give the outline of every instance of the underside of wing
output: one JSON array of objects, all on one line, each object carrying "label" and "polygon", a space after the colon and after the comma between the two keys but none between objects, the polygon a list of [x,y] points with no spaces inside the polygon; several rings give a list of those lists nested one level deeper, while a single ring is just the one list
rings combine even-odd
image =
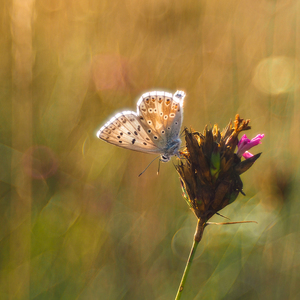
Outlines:
[{"label": "underside of wing", "polygon": [[137,104],[138,114],[141,124],[142,125],[154,144],[156,144],[159,148],[163,148],[167,147],[167,143],[174,139],[178,138],[182,122],[183,108],[183,104],[185,93],[181,91],[177,91],[174,95],[164,92],[151,92],[142,95]]},{"label": "underside of wing", "polygon": [[151,139],[140,122],[140,119],[135,112],[127,111],[123,111],[125,112],[119,113],[108,122],[102,127],[100,129],[97,134],[97,137],[107,142],[123,148],[148,153],[161,153],[161,149],[158,148],[151,140]]}]

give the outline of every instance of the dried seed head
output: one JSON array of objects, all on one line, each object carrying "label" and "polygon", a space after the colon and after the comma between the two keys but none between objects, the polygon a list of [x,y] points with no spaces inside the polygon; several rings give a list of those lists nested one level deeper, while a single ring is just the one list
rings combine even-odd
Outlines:
[{"label": "dried seed head", "polygon": [[216,124],[213,128],[205,127],[203,134],[192,130],[184,129],[186,143],[186,147],[181,153],[184,158],[180,162],[176,167],[179,174],[184,197],[198,219],[204,220],[205,222],[217,212],[235,200],[240,192],[242,193],[243,184],[239,175],[249,169],[258,158],[260,154],[255,155],[241,162],[241,156],[236,155],[235,150],[238,144],[238,134],[242,131],[250,129],[249,120],[241,119],[237,114],[233,126],[231,120],[225,129],[221,132]]}]

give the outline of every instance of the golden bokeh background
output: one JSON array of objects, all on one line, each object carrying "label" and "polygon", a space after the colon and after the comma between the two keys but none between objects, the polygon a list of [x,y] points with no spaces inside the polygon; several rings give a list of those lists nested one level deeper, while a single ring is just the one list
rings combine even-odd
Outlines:
[{"label": "golden bokeh background", "polygon": [[[155,175],[158,165],[154,162],[141,177],[136,176],[151,162],[152,156],[115,147],[97,139],[96,131],[119,110],[136,110],[136,102],[142,93],[153,90],[165,90],[173,93],[178,89],[187,92],[183,125],[202,131],[205,125],[217,123],[223,129],[237,112],[244,118],[251,119],[252,130],[246,133],[251,138],[260,133],[266,134],[262,144],[253,149],[253,153],[263,152],[262,156],[243,177],[245,196],[240,195],[236,201],[221,212],[233,221],[254,220],[259,223],[227,226],[208,226],[196,254],[183,299],[298,299],[300,274],[299,145],[300,129],[300,2],[295,0],[228,1],[130,0],[121,1],[95,0],[1,0],[0,5],[0,97],[1,101],[0,124],[0,299],[102,299],[106,300],[121,299],[174,299],[192,242],[196,219],[182,198],[178,176],[172,163],[162,164],[159,176]],[[223,222],[223,218],[215,216],[212,221]]]}]

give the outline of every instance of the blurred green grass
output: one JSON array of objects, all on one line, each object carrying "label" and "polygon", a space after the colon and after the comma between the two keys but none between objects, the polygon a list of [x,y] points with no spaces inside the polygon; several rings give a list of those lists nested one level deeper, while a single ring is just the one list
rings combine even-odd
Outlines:
[{"label": "blurred green grass", "polygon": [[[221,213],[234,221],[255,219],[259,224],[208,227],[198,250],[198,257],[191,271],[184,299],[299,299],[300,230],[299,217],[299,115],[299,55],[300,5],[296,0],[258,1],[117,1],[93,0],[11,1],[0,1],[0,107],[0,299],[171,299],[175,296],[192,241],[196,220],[182,198],[178,178],[172,163],[163,164],[158,177],[155,163],[140,178],[136,177],[151,160],[151,156],[114,147],[97,139],[95,135],[100,126],[119,110],[135,110],[136,101],[143,92],[159,89],[174,92],[180,88],[187,93],[183,125],[201,131],[207,123],[217,123],[222,128],[238,113],[244,118],[250,118],[252,127],[249,137],[265,132],[263,143],[255,151],[264,153],[248,173],[243,176],[245,197],[241,196]],[[217,215],[213,221],[223,221]]]}]

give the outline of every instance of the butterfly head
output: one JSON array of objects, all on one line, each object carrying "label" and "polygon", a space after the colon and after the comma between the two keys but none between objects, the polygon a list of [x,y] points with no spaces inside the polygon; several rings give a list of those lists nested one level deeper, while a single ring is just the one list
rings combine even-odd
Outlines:
[{"label": "butterfly head", "polygon": [[181,142],[180,138],[177,138],[177,139],[170,141],[167,146],[164,150],[164,152],[160,157],[160,159],[162,162],[166,162],[170,161],[171,157],[174,155],[175,155],[179,157],[179,150]]},{"label": "butterfly head", "polygon": [[168,162],[170,160],[170,156],[166,154],[160,156],[160,160],[163,162]]}]

